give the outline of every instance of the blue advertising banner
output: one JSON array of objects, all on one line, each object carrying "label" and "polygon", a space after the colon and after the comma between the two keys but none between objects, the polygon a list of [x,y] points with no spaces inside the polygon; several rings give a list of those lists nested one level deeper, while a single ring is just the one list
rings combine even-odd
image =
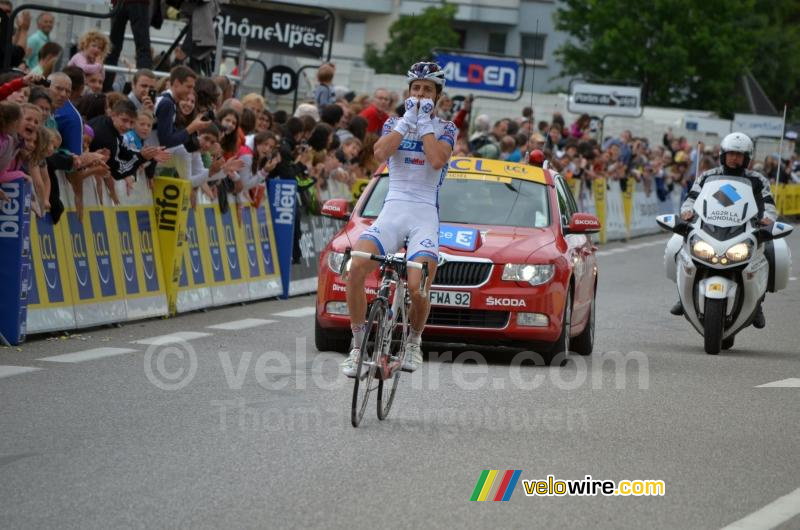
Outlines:
[{"label": "blue advertising banner", "polygon": [[218,230],[216,220],[216,212],[214,207],[208,206],[204,208],[206,227],[210,249],[211,263],[214,281],[220,283],[225,281],[225,275],[222,257],[220,236]]},{"label": "blue advertising banner", "polygon": [[89,212],[95,255],[98,271],[98,277],[100,281],[100,289],[103,297],[110,297],[118,295],[114,279],[114,272],[111,257],[108,232],[106,224],[105,215],[103,211],[92,211]]},{"label": "blue advertising banner", "polygon": [[131,226],[129,211],[125,210],[116,212],[117,224],[119,235],[119,240],[122,259],[122,267],[124,278],[126,294],[131,295],[139,294],[139,287],[134,250],[134,245],[133,232]]},{"label": "blue advertising banner", "polygon": [[[51,304],[63,303],[65,301],[64,286],[61,280],[61,275],[58,248],[54,224],[51,216],[48,212],[43,218],[35,218],[39,242],[31,242],[39,245],[43,273],[44,287],[47,295],[45,299]],[[38,288],[39,288],[39,281],[33,281],[30,303],[35,304],[40,303]]]},{"label": "blue advertising banner", "polygon": [[512,94],[516,92],[520,79],[520,66],[517,61],[486,57],[477,57],[469,56],[438,53],[434,55],[434,59],[444,70],[448,88],[460,88],[472,90],[479,90]]},{"label": "blue advertising banner", "polygon": [[249,278],[254,279],[261,277],[261,270],[259,266],[259,261],[255,231],[253,225],[253,208],[244,208],[242,212],[242,218],[245,237],[245,244],[247,261],[249,266]]},{"label": "blue advertising banner", "polygon": [[268,181],[268,187],[269,201],[278,254],[283,290],[283,298],[288,298],[289,292],[293,246],[296,210],[296,198],[297,184],[295,180],[283,179],[273,179]]},{"label": "blue advertising banner", "polygon": [[139,248],[141,255],[145,286],[147,292],[158,292],[160,288],[159,286],[158,269],[154,245],[154,237],[150,211],[147,209],[139,209],[135,212],[140,243]]},{"label": "blue advertising banner", "polygon": [[74,272],[76,281],[78,298],[80,300],[89,300],[94,298],[94,293],[88,252],[83,225],[77,215],[73,210],[66,213],[69,231],[69,240],[72,246],[72,253],[74,264]]},{"label": "blue advertising banner", "polygon": [[8,199],[0,203],[0,334],[10,343],[15,345],[25,340],[26,328],[28,290],[31,283],[31,270],[30,215],[31,185],[26,179],[19,179],[0,184],[0,188]]},{"label": "blue advertising banner", "polygon": [[[187,228],[188,253],[189,255],[188,264],[191,270],[193,284],[197,286],[204,285],[206,281],[202,258],[198,233],[196,213],[195,209],[190,209],[188,213]],[[187,272],[184,268],[184,274]]]},{"label": "blue advertising banner", "polygon": [[230,209],[221,215],[224,240],[230,276],[229,280],[241,280],[243,275],[241,268],[236,239],[236,231],[234,225],[232,209]]},{"label": "blue advertising banner", "polygon": [[439,245],[456,250],[467,251],[475,251],[478,241],[478,229],[440,224]]},{"label": "blue advertising banner", "polygon": [[265,276],[272,276],[275,272],[275,265],[273,261],[271,241],[266,215],[266,209],[261,207],[256,210],[256,219],[260,237],[259,239],[262,252],[262,257]]}]

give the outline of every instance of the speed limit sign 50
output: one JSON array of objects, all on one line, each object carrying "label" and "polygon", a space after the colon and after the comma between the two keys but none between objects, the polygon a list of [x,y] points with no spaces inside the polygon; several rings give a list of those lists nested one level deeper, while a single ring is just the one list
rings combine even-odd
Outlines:
[{"label": "speed limit sign 50", "polygon": [[290,67],[282,65],[278,65],[271,68],[266,72],[267,80],[267,87],[270,92],[277,95],[285,95],[295,91],[297,84],[297,76],[295,71]]}]

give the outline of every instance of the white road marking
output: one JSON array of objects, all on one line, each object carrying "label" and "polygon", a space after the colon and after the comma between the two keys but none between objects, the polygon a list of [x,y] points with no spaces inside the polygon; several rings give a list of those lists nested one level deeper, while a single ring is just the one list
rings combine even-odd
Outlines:
[{"label": "white road marking", "polygon": [[129,353],[135,352],[138,350],[127,348],[102,347],[71,353],[37,359],[43,361],[69,363],[76,363]]},{"label": "white road marking", "polygon": [[722,530],[763,530],[774,528],[786,521],[800,514],[800,487],[792,492],[776,500],[757,511],[723,528]]},{"label": "white road marking", "polygon": [[40,368],[32,367],[20,366],[16,366],[0,365],[0,378],[12,376],[35,371],[40,370]]},{"label": "white road marking", "polygon": [[162,345],[183,341],[187,341],[199,338],[207,337],[212,335],[211,333],[199,332],[193,332],[189,331],[187,332],[182,331],[170,333],[170,334],[132,341],[132,343],[136,344],[151,345],[155,344]]},{"label": "white road marking", "polygon": [[303,307],[278,313],[274,313],[273,316],[286,317],[296,318],[297,317],[303,317],[313,315],[316,313],[316,309],[313,305],[308,307]]},{"label": "white road marking", "polygon": [[789,280],[792,281],[796,281],[797,279],[797,277],[790,277]]},{"label": "white road marking", "polygon": [[756,386],[756,388],[800,388],[800,378],[789,378]]},{"label": "white road marking", "polygon": [[251,318],[222,323],[205,327],[209,329],[228,330],[238,330],[250,328],[277,322],[276,320],[269,320],[253,318]]}]

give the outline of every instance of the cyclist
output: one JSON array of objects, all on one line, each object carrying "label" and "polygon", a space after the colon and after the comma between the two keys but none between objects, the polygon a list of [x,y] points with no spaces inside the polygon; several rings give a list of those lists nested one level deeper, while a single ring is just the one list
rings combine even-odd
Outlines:
[{"label": "cyclist", "polygon": [[[438,257],[439,217],[438,212],[438,191],[447,171],[449,159],[456,141],[457,129],[453,123],[433,116],[434,111],[445,84],[444,71],[434,62],[417,62],[408,69],[409,96],[404,103],[405,112],[403,116],[389,118],[384,124],[381,138],[374,144],[374,155],[379,163],[388,160],[389,174],[389,190],[378,218],[360,237],[353,250],[382,255],[396,252],[408,238],[406,254],[409,261],[428,262],[428,286],[433,281]],[[342,364],[342,372],[349,377],[355,376],[365,329],[366,297],[364,286],[366,276],[380,265],[376,262],[362,258],[352,258],[347,289],[347,300],[355,346]],[[405,351],[403,370],[413,372],[422,364],[421,337],[428,315],[430,304],[421,285],[422,271],[411,268],[408,272],[408,288],[411,299],[411,307],[409,312],[410,336]]]}]

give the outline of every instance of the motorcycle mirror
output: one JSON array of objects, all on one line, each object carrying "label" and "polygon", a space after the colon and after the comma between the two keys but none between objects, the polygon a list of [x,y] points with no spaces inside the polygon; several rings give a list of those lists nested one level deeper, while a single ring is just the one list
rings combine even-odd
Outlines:
[{"label": "motorcycle mirror", "polygon": [[772,239],[777,239],[785,237],[791,234],[793,230],[792,226],[785,223],[779,222],[772,223],[771,232]]},{"label": "motorcycle mirror", "polygon": [[671,214],[667,215],[661,215],[656,217],[656,221],[658,225],[664,229],[669,231],[673,231],[676,223],[676,216]]}]

